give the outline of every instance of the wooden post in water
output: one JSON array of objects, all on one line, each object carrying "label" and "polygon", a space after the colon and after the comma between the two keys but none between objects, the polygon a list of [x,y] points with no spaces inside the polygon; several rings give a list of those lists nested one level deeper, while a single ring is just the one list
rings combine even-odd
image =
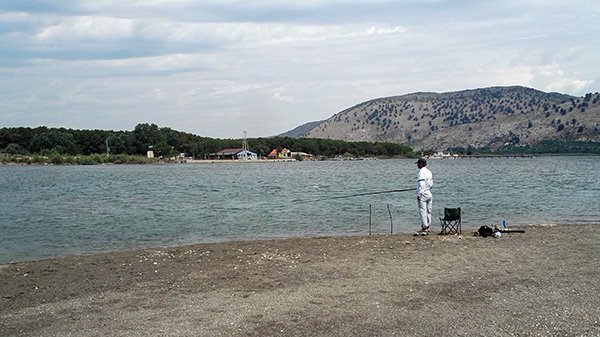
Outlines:
[{"label": "wooden post in water", "polygon": [[393,225],[392,216],[390,208],[390,206],[391,205],[387,204],[387,207],[390,218],[390,235],[393,235]]},{"label": "wooden post in water", "polygon": [[369,229],[369,236],[371,236],[372,220],[371,222],[372,214],[372,208],[370,203],[369,206],[369,223],[368,221]]}]

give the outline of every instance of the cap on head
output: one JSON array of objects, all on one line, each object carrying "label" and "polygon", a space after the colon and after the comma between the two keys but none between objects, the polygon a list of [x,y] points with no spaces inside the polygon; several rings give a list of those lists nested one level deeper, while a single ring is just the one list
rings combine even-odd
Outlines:
[{"label": "cap on head", "polygon": [[427,164],[427,160],[423,157],[419,158],[415,163],[421,163],[426,165]]}]

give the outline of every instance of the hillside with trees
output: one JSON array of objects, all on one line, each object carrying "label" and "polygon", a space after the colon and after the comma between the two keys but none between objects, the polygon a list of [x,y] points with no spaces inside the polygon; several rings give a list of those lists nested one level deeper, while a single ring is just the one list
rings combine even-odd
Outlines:
[{"label": "hillside with trees", "polygon": [[[578,97],[555,93],[546,93],[525,87],[495,87],[447,93],[419,93],[371,100],[345,110],[322,122],[307,123],[287,135],[305,132],[303,137],[283,136],[247,139],[248,149],[264,158],[272,149],[282,150],[286,148],[294,152],[306,152],[322,158],[340,156],[371,157],[413,157],[424,153],[447,150],[457,153],[533,154],[538,153],[589,153],[600,154],[600,94],[596,93]],[[144,157],[150,148],[158,158],[172,158],[182,154],[197,159],[206,159],[222,149],[242,147],[242,139],[213,139],[145,123],[139,124],[131,131],[86,130],[40,127],[0,128],[0,162],[47,163],[70,163],[89,164],[106,162],[121,163],[134,163],[153,162]]]},{"label": "hillside with trees", "polygon": [[280,137],[291,137],[295,138],[300,137],[304,135],[311,130],[316,127],[324,121],[316,121],[312,122],[306,123],[284,133],[277,135]]},{"label": "hillside with trees", "polygon": [[304,137],[313,138],[339,139],[349,141],[377,141],[407,144],[417,149],[445,150],[453,148],[494,149],[513,146],[528,147],[535,146],[542,141],[551,142],[600,142],[600,94],[596,93],[578,97],[557,93],[547,93],[529,88],[515,86],[513,87],[495,87],[446,93],[417,93],[400,96],[381,98],[368,101],[342,111],[322,122],[306,133]]}]

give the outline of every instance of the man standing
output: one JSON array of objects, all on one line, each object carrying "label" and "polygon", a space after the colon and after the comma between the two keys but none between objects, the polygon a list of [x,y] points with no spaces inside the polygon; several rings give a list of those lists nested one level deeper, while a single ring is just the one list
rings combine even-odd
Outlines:
[{"label": "man standing", "polygon": [[416,188],[418,207],[420,214],[421,224],[421,228],[416,235],[426,235],[430,231],[432,204],[432,194],[430,190],[433,184],[432,172],[427,167],[426,169],[427,162],[425,158],[419,158],[416,163],[419,169],[417,177],[417,183]]}]

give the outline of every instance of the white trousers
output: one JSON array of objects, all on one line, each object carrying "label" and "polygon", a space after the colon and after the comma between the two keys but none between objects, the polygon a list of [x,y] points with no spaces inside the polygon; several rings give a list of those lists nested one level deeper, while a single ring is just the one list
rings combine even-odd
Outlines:
[{"label": "white trousers", "polygon": [[421,223],[421,228],[424,230],[429,228],[431,224],[432,202],[432,194],[429,190],[417,197],[418,207],[420,215]]}]

